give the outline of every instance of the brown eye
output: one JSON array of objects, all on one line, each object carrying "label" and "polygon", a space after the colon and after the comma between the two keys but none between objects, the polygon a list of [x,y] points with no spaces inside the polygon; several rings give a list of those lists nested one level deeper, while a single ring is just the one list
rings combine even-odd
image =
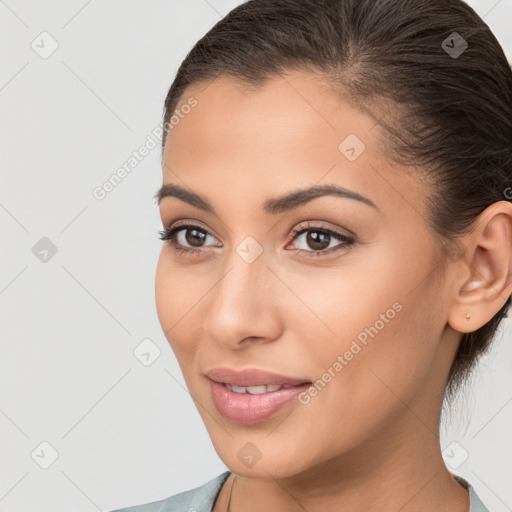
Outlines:
[{"label": "brown eye", "polygon": [[328,248],[331,238],[329,234],[325,232],[317,230],[318,231],[308,230],[306,238],[306,244],[314,250],[323,250]]},{"label": "brown eye", "polygon": [[[354,239],[344,234],[326,228],[311,226],[295,229],[293,235],[293,241],[303,242],[298,244],[297,252],[309,256],[321,256],[329,253],[333,253],[343,248],[348,250],[354,243]],[[337,241],[341,242],[333,245],[330,244]]]},{"label": "brown eye", "polygon": [[203,248],[207,249],[211,247],[210,245],[205,245],[204,243],[207,239],[209,237],[216,241],[216,238],[206,230],[195,225],[182,225],[173,226],[164,231],[159,231],[160,239],[164,241],[168,240],[176,252],[183,252],[196,253],[203,250]]},{"label": "brown eye", "polygon": [[200,230],[195,228],[185,228],[180,231],[185,231],[185,239],[186,243],[191,245],[193,247],[201,247],[203,242],[206,238],[207,234],[204,230]]}]

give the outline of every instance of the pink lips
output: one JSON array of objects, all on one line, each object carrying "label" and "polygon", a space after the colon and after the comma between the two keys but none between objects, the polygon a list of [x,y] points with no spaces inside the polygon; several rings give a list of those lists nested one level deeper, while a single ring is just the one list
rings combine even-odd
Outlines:
[{"label": "pink lips", "polygon": [[270,372],[255,369],[235,370],[225,367],[217,367],[206,372],[206,376],[212,380],[237,386],[279,385],[291,384],[292,385],[310,382],[306,379],[294,378]]},{"label": "pink lips", "polygon": [[[210,384],[213,400],[218,410],[226,419],[238,423],[254,423],[268,419],[286,406],[291,404],[299,395],[310,387],[311,383],[305,379],[292,378],[274,373],[252,369],[238,371],[227,368],[215,368],[205,373],[210,380]],[[257,394],[241,393],[229,390],[224,383],[234,386],[242,387],[268,385],[286,385],[287,387],[274,391]]]}]

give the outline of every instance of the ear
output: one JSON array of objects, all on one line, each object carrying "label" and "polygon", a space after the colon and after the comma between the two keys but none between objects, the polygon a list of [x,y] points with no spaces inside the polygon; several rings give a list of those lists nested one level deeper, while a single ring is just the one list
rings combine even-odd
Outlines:
[{"label": "ear", "polygon": [[454,329],[462,333],[475,331],[487,323],[502,307],[512,292],[512,203],[505,201],[500,201],[491,205],[479,215],[474,229],[469,235],[465,235],[463,240],[466,250],[465,257],[456,263],[461,267],[461,272],[454,280],[453,296],[448,313],[448,323]]}]

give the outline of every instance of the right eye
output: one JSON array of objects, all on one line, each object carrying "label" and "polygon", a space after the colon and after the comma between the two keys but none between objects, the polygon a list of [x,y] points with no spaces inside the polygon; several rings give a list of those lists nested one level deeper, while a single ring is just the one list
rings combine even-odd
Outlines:
[{"label": "right eye", "polygon": [[161,241],[169,241],[176,252],[181,253],[196,253],[206,246],[200,244],[210,237],[214,240],[217,239],[206,230],[196,225],[188,224],[183,224],[172,227],[172,226],[163,231],[159,231]]}]

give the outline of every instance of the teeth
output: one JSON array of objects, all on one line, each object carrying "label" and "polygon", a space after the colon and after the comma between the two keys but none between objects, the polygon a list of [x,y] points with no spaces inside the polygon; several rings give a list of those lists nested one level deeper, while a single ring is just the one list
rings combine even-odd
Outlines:
[{"label": "teeth", "polygon": [[[279,389],[284,386],[278,385],[267,385],[266,387],[268,392],[271,392],[279,390]],[[283,387],[287,387],[286,385]]]},{"label": "teeth", "polygon": [[238,393],[247,394],[262,394],[268,392],[273,392],[278,390],[282,387],[291,387],[288,385],[283,386],[279,385],[266,385],[242,387],[240,386],[233,386],[226,383],[224,385],[231,391]]}]

